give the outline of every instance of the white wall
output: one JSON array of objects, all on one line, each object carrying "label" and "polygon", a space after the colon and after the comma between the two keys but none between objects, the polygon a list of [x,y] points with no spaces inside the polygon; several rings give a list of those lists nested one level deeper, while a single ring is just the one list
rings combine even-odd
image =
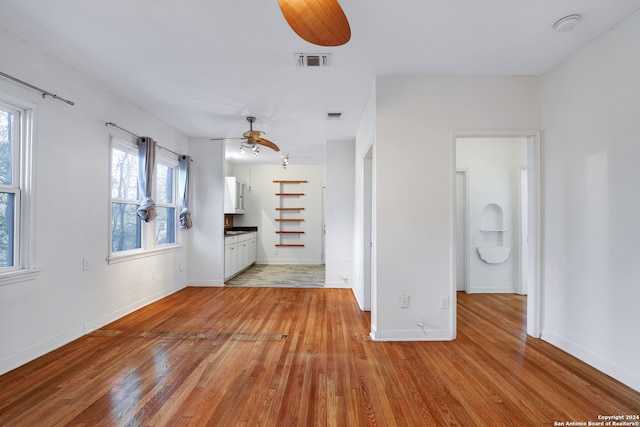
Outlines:
[{"label": "white wall", "polygon": [[640,12],[636,14],[557,67],[542,79],[543,122],[545,135],[544,164],[544,211],[545,225],[543,338],[640,391],[640,373],[638,369],[638,355],[640,351],[640,326],[638,318],[640,302],[640,222],[637,217],[640,210],[640,169],[637,165],[640,154],[638,139],[638,120],[640,116],[640,54]]},{"label": "white wall", "polygon": [[325,280],[325,287],[351,287],[353,282],[353,268],[354,248],[353,244],[355,196],[355,141],[331,141],[326,144],[326,180],[325,203],[325,215],[326,233],[325,238],[326,252],[325,261],[326,265]]},{"label": "white wall", "polygon": [[[507,78],[461,77],[390,77],[377,78],[376,157],[375,163],[376,175],[376,229],[377,287],[372,309],[377,315],[377,323],[372,325],[374,339],[387,340],[413,339],[418,340],[452,339],[455,335],[455,285],[453,281],[452,222],[454,218],[451,199],[454,174],[453,134],[455,130],[509,129],[514,130],[538,129],[540,124],[539,82],[536,77]],[[400,308],[400,298],[404,291],[410,298],[409,308]],[[451,303],[448,309],[440,309],[440,297],[449,297]],[[424,323],[426,334],[416,325],[417,318]]]},{"label": "white wall", "polygon": [[188,285],[193,286],[222,286],[224,282],[224,171],[225,159],[224,144],[200,138],[189,140],[189,146],[193,161],[191,168],[192,179],[190,183],[191,189],[191,204],[193,226],[191,230],[189,252]]},{"label": "white wall", "polygon": [[[512,293],[518,291],[519,277],[519,193],[518,189],[519,167],[526,167],[527,159],[527,151],[526,138],[456,138],[456,169],[466,170],[468,177],[468,201],[469,265],[469,293]],[[498,204],[502,210],[504,232],[483,232],[483,211],[488,204]],[[499,245],[510,247],[510,255],[504,262],[497,264],[488,264],[480,258],[477,249],[480,245]]]},{"label": "white wall", "polygon": [[[234,164],[230,176],[234,176],[248,184],[245,196],[245,214],[234,216],[234,226],[258,226],[258,241],[257,264],[323,264],[323,243],[322,224],[323,218],[322,195],[325,182],[325,167],[316,165],[294,165],[295,157],[288,166],[285,170],[279,165],[270,165]],[[286,230],[304,230],[304,234],[291,236],[283,239],[283,243],[303,243],[305,247],[275,247],[281,238],[275,232],[280,226],[275,220],[279,215],[275,208],[280,206],[280,198],[274,194],[280,193],[280,185],[272,180],[307,180],[307,183],[295,184],[284,184],[283,192],[304,193],[302,197],[293,199],[287,196],[286,203],[288,207],[305,207],[303,211],[285,214],[290,218],[300,217],[305,220],[298,225],[286,225]]]},{"label": "white wall", "polygon": [[[111,265],[107,265],[109,221],[109,140],[111,132],[125,138],[130,137],[104,123],[111,121],[138,134],[151,136],[165,147],[181,153],[187,151],[187,138],[137,107],[117,97],[100,86],[49,56],[16,38],[0,31],[0,50],[4,59],[1,71],[74,101],[77,105],[71,106],[50,98],[43,99],[40,94],[0,77],[0,93],[29,102],[36,107],[35,135],[35,241],[36,267],[42,270],[34,280],[0,285],[0,373],[5,372],[60,346],[140,307],[169,294],[186,285],[186,253],[184,249]],[[82,258],[89,260],[89,271],[82,271]],[[186,245],[188,233],[180,232],[178,237]]]}]

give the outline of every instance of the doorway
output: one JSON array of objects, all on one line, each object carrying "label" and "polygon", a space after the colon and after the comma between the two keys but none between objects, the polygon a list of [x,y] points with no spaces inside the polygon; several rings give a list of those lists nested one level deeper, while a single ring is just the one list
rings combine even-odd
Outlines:
[{"label": "doorway", "polygon": [[[473,293],[515,293],[527,295],[527,334],[539,338],[539,266],[538,209],[537,203],[539,166],[538,150],[539,136],[534,132],[517,135],[474,132],[455,134],[454,164],[455,180],[453,201],[455,220],[453,241],[455,258],[455,289]],[[464,146],[471,150],[461,156]]]}]

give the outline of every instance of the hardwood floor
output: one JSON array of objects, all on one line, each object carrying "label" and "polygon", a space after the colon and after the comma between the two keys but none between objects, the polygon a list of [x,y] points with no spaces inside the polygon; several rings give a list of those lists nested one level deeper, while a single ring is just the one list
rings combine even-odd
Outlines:
[{"label": "hardwood floor", "polygon": [[373,342],[368,339],[369,315],[359,311],[350,290],[341,289],[223,288],[187,288],[0,377],[0,426],[47,426],[70,425],[95,426],[375,426],[539,426],[570,421],[598,421],[598,415],[632,415],[640,413],[640,394],[544,342],[526,337],[524,329],[524,298],[516,295],[458,295],[458,339],[452,342]]}]

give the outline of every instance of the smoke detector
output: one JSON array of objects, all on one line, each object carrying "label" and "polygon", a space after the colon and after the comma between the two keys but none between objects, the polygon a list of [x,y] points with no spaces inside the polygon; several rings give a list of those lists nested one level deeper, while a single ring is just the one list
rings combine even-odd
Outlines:
[{"label": "smoke detector", "polygon": [[312,68],[319,67],[326,67],[330,66],[331,62],[331,54],[326,53],[322,54],[312,53],[295,53],[296,62],[298,67],[308,67]]},{"label": "smoke detector", "polygon": [[573,29],[578,23],[581,19],[581,16],[577,14],[572,14],[574,15],[569,15],[564,17],[560,19],[554,23],[553,28],[558,32],[567,32]]}]

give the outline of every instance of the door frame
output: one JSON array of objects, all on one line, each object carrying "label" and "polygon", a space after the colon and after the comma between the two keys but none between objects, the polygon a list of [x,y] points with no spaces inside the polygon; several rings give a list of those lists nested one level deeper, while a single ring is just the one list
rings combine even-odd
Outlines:
[{"label": "door frame", "polygon": [[[527,178],[528,200],[528,236],[529,240],[528,255],[527,288],[527,334],[535,338],[539,338],[541,334],[542,293],[541,274],[542,269],[541,250],[542,245],[541,230],[541,155],[541,136],[540,131],[534,130],[454,130],[452,137],[452,183],[451,187],[452,195],[451,200],[452,206],[451,211],[452,233],[451,238],[453,262],[451,264],[451,285],[453,302],[456,297],[456,264],[457,260],[456,251],[457,234],[456,219],[457,210],[456,181],[456,140],[461,137],[470,138],[526,138],[527,144]],[[457,323],[457,317],[456,304],[453,304],[454,328]]]},{"label": "door frame", "polygon": [[[469,266],[470,254],[469,247],[470,249],[469,232],[469,216],[468,212],[469,200],[469,180],[468,169],[465,168],[456,170],[456,198],[457,196],[457,179],[458,175],[461,175],[464,183],[464,204],[465,202],[462,221],[464,224],[464,229],[462,229],[464,246],[464,263],[463,270],[464,272],[463,291],[468,292],[469,290]],[[456,222],[456,238],[459,231],[457,228],[457,220]],[[457,276],[455,281],[456,291],[458,291],[457,284]],[[457,271],[457,257],[456,259],[456,273]],[[456,203],[456,216],[458,207]]]},{"label": "door frame", "polygon": [[[528,290],[526,285],[527,281],[528,253],[528,205],[528,186],[522,186],[528,182],[528,170],[527,166],[519,166],[518,171],[518,235],[520,247],[519,248],[519,278],[517,292],[522,295],[526,295]],[[525,230],[523,225],[527,225],[527,230]]]},{"label": "door frame", "polygon": [[363,252],[362,273],[363,282],[362,309],[365,311],[371,311],[371,320],[372,326],[377,324],[377,305],[375,304],[376,286],[376,265],[374,245],[375,235],[375,211],[374,207],[375,201],[375,165],[374,161],[375,155],[373,140],[364,151],[361,159],[362,171],[363,216],[362,221],[363,226],[362,235],[362,254]]}]

